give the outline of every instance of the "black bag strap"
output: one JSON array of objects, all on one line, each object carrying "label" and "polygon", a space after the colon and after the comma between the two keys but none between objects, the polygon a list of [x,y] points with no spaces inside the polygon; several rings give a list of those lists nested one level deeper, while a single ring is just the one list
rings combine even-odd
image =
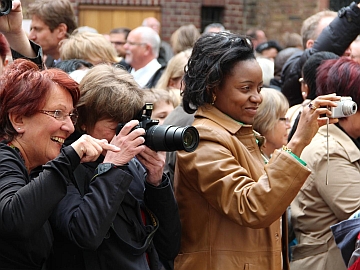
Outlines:
[{"label": "black bag strap", "polygon": [[114,229],[113,230],[120,240],[119,243],[122,247],[123,249],[128,251],[132,254],[138,256],[144,254],[151,244],[156,231],[157,231],[159,226],[159,222],[157,218],[150,209],[148,209],[145,205],[141,205],[141,209],[145,211],[149,216],[150,217],[151,225],[152,230],[151,231],[147,236],[142,246],[140,247],[136,247],[124,240],[114,227],[114,223],[110,226]]}]

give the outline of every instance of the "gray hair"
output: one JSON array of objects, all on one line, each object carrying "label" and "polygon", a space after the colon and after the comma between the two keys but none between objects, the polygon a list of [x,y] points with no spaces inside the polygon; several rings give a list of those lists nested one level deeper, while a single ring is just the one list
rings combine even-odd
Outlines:
[{"label": "gray hair", "polygon": [[148,44],[152,47],[152,51],[156,59],[157,58],[158,58],[161,42],[161,40],[159,36],[156,31],[149,27],[143,26],[141,26],[136,29],[141,33],[141,38],[143,43],[147,43]]}]

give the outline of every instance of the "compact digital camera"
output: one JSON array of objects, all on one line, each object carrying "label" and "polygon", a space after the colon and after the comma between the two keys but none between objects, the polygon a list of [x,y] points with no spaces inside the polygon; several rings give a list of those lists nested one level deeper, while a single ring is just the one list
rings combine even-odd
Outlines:
[{"label": "compact digital camera", "polygon": [[6,15],[11,11],[12,5],[12,0],[0,0],[0,16]]},{"label": "compact digital camera", "polygon": [[330,109],[332,113],[333,114],[329,117],[332,118],[339,118],[351,116],[357,112],[357,105],[354,101],[353,102],[351,97],[340,97],[342,98],[338,101],[336,101],[337,105],[337,107],[331,107]]},{"label": "compact digital camera", "polygon": [[[155,151],[171,151],[184,150],[187,152],[193,152],[197,147],[199,143],[199,135],[198,131],[195,127],[191,126],[180,127],[176,126],[168,125],[160,125],[158,120],[151,119],[151,115],[153,107],[153,103],[146,103],[143,109],[139,118],[139,125],[135,126],[132,130],[139,128],[144,128],[146,132],[144,136],[145,140],[144,144],[150,148]],[[116,134],[118,134],[125,124],[122,123],[117,125]]]}]

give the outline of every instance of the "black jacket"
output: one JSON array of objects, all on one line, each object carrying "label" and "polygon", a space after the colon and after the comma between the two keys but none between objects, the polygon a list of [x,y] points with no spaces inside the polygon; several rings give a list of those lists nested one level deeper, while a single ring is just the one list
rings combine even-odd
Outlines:
[{"label": "black jacket", "polygon": [[360,33],[360,10],[355,2],[353,2],[347,7],[342,8],[338,13],[338,17],[336,18],[324,29],[315,42],[313,47],[304,51],[303,53],[298,53],[289,58],[283,67],[281,76],[282,86],[281,91],[288,99],[290,107],[294,105],[302,103],[303,99],[301,92],[301,85],[298,80],[302,77],[301,72],[305,62],[313,53],[320,51],[329,51],[341,56],[353,41]]},{"label": "black jacket", "polygon": [[53,241],[53,234],[48,220],[53,210],[60,201],[66,195],[66,187],[74,169],[76,168],[80,161],[79,157],[72,147],[67,147],[61,150],[60,155],[55,159],[49,162],[40,169],[34,171],[29,175],[21,157],[16,150],[8,146],[4,143],[0,143],[0,237],[0,270],[4,269],[8,270],[13,269],[19,270],[24,269],[46,269],[45,263],[50,254]]},{"label": "black jacket", "polygon": [[[160,269],[163,264],[168,269],[172,269],[171,265],[179,250],[181,229],[177,205],[168,179],[164,174],[162,183],[158,188],[145,183],[146,170],[134,157],[126,166],[119,168],[109,164],[101,164],[102,158],[95,162],[80,165],[74,175],[76,180],[77,186],[70,184],[65,198],[60,202],[51,219],[55,234],[54,249],[52,260],[52,269],[76,270],[87,269],[141,269]],[[146,225],[142,224],[144,216],[146,220]]]}]

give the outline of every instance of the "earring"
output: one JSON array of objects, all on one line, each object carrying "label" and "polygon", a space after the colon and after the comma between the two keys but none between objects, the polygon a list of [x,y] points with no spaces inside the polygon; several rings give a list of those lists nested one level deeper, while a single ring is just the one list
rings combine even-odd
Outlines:
[{"label": "earring", "polygon": [[22,128],[18,127],[17,130],[20,130]]},{"label": "earring", "polygon": [[213,101],[212,99],[211,105],[215,105],[214,104],[216,100],[216,96],[214,93],[212,96]]}]

